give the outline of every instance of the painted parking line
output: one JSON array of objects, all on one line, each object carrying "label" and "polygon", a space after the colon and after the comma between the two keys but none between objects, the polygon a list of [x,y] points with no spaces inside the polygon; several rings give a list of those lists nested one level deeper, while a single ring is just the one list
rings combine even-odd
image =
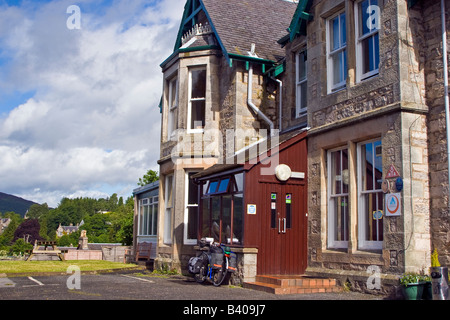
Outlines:
[{"label": "painted parking line", "polygon": [[40,286],[44,286],[45,285],[41,282],[31,277],[29,277],[27,278],[34,282]]},{"label": "painted parking line", "polygon": [[150,280],[142,278],[132,276],[126,275],[121,275],[121,276],[129,278],[136,279],[142,281],[152,283],[156,283],[152,280]]}]

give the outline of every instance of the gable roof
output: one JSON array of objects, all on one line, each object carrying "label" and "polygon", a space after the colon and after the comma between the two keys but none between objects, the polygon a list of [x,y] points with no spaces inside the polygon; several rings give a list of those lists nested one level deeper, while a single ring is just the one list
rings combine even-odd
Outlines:
[{"label": "gable roof", "polygon": [[278,43],[285,45],[288,41],[292,42],[296,35],[306,35],[306,28],[307,22],[313,19],[313,15],[309,13],[312,4],[312,0],[299,0],[297,7],[289,26],[287,29],[288,34],[278,40]]},{"label": "gable roof", "polygon": [[296,3],[280,0],[187,0],[174,51],[179,50],[181,46],[181,39],[186,31],[197,23],[196,17],[206,23],[210,25],[219,46],[228,60],[234,58],[251,59],[248,53],[251,49],[251,43],[255,44],[256,59],[278,62],[285,54],[284,49],[276,42],[286,34],[286,29],[290,24],[297,7]]}]

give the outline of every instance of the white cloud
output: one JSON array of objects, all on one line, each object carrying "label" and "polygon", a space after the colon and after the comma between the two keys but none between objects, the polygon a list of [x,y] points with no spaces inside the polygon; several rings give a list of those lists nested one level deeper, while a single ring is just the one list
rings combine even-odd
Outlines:
[{"label": "white cloud", "polygon": [[[33,91],[35,95],[0,118],[0,191],[15,194],[37,202],[47,202],[55,207],[61,196],[88,195],[95,197],[113,192],[125,192],[124,197],[130,195],[138,180],[149,169],[157,169],[156,161],[159,157],[160,116],[158,107],[162,86],[162,76],[159,65],[172,51],[184,3],[178,0],[149,1],[143,0],[129,0],[113,1],[111,6],[89,11],[97,1],[79,1],[81,12],[81,30],[70,30],[66,28],[66,8],[73,3],[64,0],[39,5],[38,9],[11,7],[0,7],[0,95],[13,90],[22,92]],[[2,56],[7,59],[7,65],[1,63]]]}]

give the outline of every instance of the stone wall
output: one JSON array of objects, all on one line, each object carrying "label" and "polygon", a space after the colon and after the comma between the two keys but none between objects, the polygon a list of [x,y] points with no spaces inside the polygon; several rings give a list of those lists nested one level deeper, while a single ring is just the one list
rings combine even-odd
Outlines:
[{"label": "stone wall", "polygon": [[[427,121],[429,150],[428,158],[430,195],[431,201],[430,205],[432,242],[432,246],[438,250],[441,265],[450,265],[450,230],[449,209],[448,162],[446,142],[447,143],[445,117],[443,73],[443,67],[441,23],[441,12],[440,1],[436,1],[426,0],[415,9],[422,13],[424,30],[424,37],[426,44],[424,47],[426,60],[424,66],[426,77],[426,102],[429,107],[428,122]],[[447,30],[450,26],[449,12],[450,8],[450,1],[445,1],[446,11],[446,18]],[[447,46],[450,46],[450,33],[447,31]]]}]

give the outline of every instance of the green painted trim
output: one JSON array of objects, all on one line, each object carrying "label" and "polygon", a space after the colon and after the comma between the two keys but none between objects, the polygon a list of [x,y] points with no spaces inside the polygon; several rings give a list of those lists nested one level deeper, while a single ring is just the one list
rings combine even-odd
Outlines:
[{"label": "green painted trim", "polygon": [[240,60],[258,63],[263,64],[271,65],[271,66],[275,64],[275,61],[254,57],[247,56],[231,53],[228,54],[230,59]]}]

